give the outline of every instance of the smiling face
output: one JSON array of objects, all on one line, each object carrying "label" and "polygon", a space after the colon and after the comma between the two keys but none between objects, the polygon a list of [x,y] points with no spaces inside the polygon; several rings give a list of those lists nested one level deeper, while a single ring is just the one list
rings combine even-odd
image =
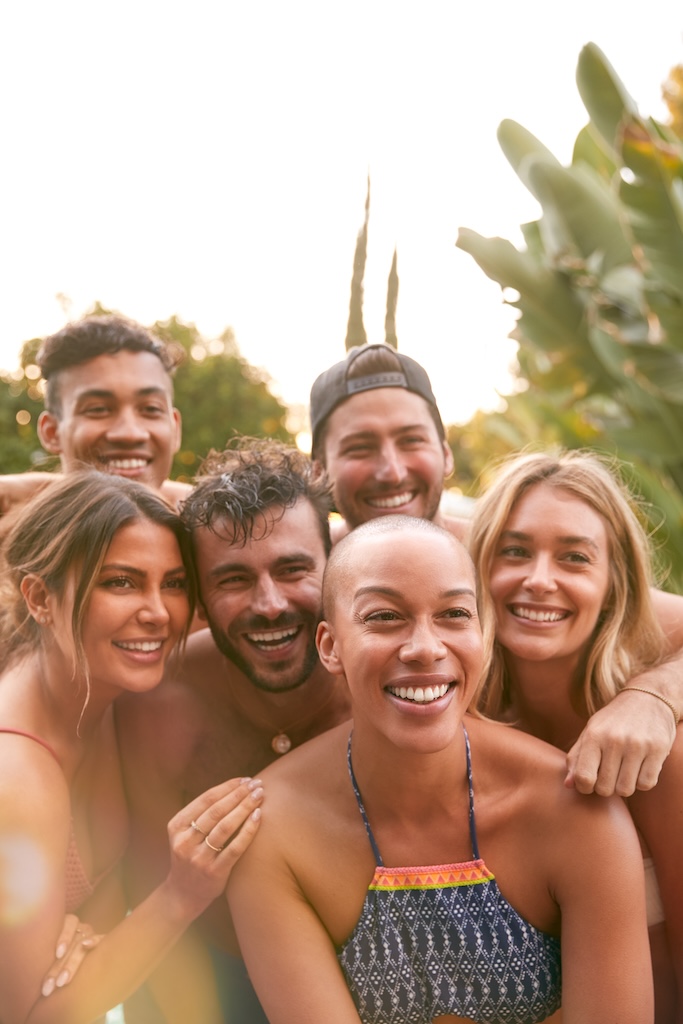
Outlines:
[{"label": "smiling face", "polygon": [[[185,570],[177,540],[170,529],[142,518],[123,526],[117,531],[106,553],[85,612],[81,639],[93,687],[99,684],[131,691],[146,691],[160,682],[166,660],[185,629],[189,613]],[[55,640],[73,661],[73,645],[71,639],[71,593],[74,587],[68,587],[63,601],[52,603],[52,616]]]},{"label": "smiling face", "polygon": [[352,529],[370,519],[389,514],[402,514],[432,519],[437,515],[445,477],[453,470],[451,449],[440,438],[426,402],[421,396],[402,388],[388,387],[361,392],[347,399],[329,415],[324,440],[325,466],[332,485],[336,508]]},{"label": "smiling face", "polygon": [[610,590],[610,555],[606,522],[591,506],[562,487],[539,483],[528,488],[515,504],[493,554],[489,587],[496,614],[496,640],[514,661],[558,660],[574,672],[589,644]]},{"label": "smiling face", "polygon": [[300,500],[280,517],[281,508],[273,508],[273,518],[261,530],[257,524],[253,537],[243,545],[231,543],[229,524],[222,530],[219,521],[212,530],[202,527],[193,533],[202,605],[216,645],[260,690],[276,693],[295,689],[307,681],[318,662],[314,633],[320,618],[322,579],[326,558],[318,517],[308,500]]},{"label": "smiling face", "polygon": [[384,734],[399,746],[419,744],[434,750],[449,742],[480,681],[483,659],[483,641],[477,613],[474,570],[464,549],[452,538],[439,532],[405,528],[399,532],[368,534],[353,540],[353,545],[335,565],[329,583],[328,618],[319,626],[318,639],[321,660],[330,673],[344,675],[351,691],[354,722]]},{"label": "smiling face", "polygon": [[157,489],[168,476],[173,458],[180,444],[180,417],[173,407],[170,379],[159,358],[150,352],[122,350],[113,354],[103,354],[85,362],[60,371],[58,381],[60,413],[43,412],[39,420],[39,437],[48,452],[60,455],[63,471],[68,472],[88,464],[100,470],[139,481]]}]

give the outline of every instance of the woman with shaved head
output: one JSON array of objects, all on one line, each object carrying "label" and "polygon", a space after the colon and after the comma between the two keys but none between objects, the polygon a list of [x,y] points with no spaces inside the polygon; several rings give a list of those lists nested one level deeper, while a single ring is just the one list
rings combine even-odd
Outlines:
[{"label": "woman with shaved head", "polygon": [[227,893],[248,969],[271,1024],[359,1024],[490,1022],[529,1024],[551,1018],[562,1004],[563,1024],[642,1024],[653,1020],[652,981],[641,968],[647,950],[642,873],[635,830],[620,801],[581,796],[563,786],[564,757],[546,744],[472,712],[489,659],[490,625],[479,620],[474,565],[455,537],[425,520],[391,515],[360,526],[333,549],[324,582],[324,618],[317,635],[320,658],[329,672],[344,677],[351,693],[353,720],[306,744],[266,770],[269,803],[259,833],[232,873]]}]

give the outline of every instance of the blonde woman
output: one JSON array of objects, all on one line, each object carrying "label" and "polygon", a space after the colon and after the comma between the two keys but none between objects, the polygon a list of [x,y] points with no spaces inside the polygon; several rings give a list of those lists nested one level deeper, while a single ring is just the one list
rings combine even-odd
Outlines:
[{"label": "blonde woman", "polygon": [[[613,699],[645,704],[654,700],[668,706],[674,731],[679,718],[676,708],[654,688],[628,685],[634,676],[663,661],[671,651],[680,648],[683,620],[666,621],[666,633],[653,604],[651,550],[629,493],[609,466],[593,455],[581,452],[522,454],[506,463],[478,502],[469,546],[480,577],[483,606],[495,617],[496,638],[492,661],[479,706],[484,712],[567,751],[573,745],[591,715]],[[683,1019],[683,885],[679,876],[683,853],[683,815],[680,798],[683,787],[683,739],[678,732],[655,789],[634,793],[627,802],[641,838],[647,883],[647,907],[658,1024],[671,1024]]]}]

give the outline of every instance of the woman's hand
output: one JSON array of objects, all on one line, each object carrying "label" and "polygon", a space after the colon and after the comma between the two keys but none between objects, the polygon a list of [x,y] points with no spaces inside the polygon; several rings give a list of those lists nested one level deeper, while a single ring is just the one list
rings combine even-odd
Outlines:
[{"label": "woman's hand", "polygon": [[55,955],[55,961],[46,975],[41,990],[44,997],[50,995],[55,989],[65,986],[73,977],[89,951],[95,948],[103,937],[95,933],[93,928],[89,924],[80,921],[76,915],[67,914],[57,944]]},{"label": "woman's hand", "polygon": [[182,912],[197,916],[215,899],[223,894],[232,868],[252,840],[258,828],[264,791],[260,780],[246,778],[229,780],[197,797],[169,822],[168,831],[171,854],[171,865],[166,884],[180,904]]}]

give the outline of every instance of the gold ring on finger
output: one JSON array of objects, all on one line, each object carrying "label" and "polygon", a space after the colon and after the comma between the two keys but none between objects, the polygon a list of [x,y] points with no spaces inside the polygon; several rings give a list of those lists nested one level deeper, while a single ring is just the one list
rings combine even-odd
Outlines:
[{"label": "gold ring on finger", "polygon": [[209,841],[208,836],[205,836],[204,842],[213,852],[219,853],[223,851],[225,847],[224,846],[218,847],[213,846]]},{"label": "gold ring on finger", "polygon": [[199,826],[195,820],[191,820],[190,828],[198,832],[203,836],[206,837],[208,834]]}]

